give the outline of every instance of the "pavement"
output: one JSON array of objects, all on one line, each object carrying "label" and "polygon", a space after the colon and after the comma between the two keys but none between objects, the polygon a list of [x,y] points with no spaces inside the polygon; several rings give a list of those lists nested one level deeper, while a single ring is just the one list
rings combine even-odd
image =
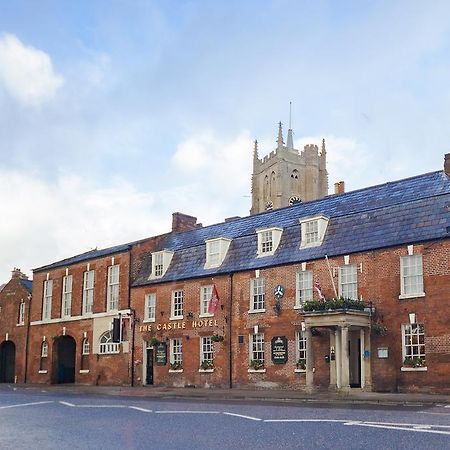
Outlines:
[{"label": "pavement", "polygon": [[142,386],[137,387],[123,386],[92,386],[68,384],[60,385],[25,384],[8,385],[12,389],[16,388],[73,395],[93,395],[151,399],[202,399],[212,401],[253,401],[289,403],[289,404],[314,402],[324,404],[330,403],[359,404],[400,405],[412,406],[438,404],[450,407],[450,394],[410,393],[390,393],[368,392],[357,389],[353,389],[347,393],[324,391],[309,393],[297,390],[279,390],[245,389],[235,388],[231,389],[221,388],[185,388]]}]

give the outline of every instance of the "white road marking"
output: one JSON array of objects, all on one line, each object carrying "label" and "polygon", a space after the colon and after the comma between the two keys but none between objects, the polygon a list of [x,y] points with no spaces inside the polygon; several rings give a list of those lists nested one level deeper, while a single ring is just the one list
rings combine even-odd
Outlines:
[{"label": "white road marking", "polygon": [[443,407],[447,408],[450,408],[450,405],[446,405]]},{"label": "white road marking", "polygon": [[59,403],[64,405],[67,406],[79,408],[128,408],[128,406],[126,405],[81,405],[77,405],[72,403],[61,401]]},{"label": "white road marking", "polygon": [[60,401],[59,403],[64,405],[67,406],[74,407],[77,405],[68,402]]},{"label": "white road marking", "polygon": [[334,419],[266,419],[268,420],[264,420],[264,422],[326,422],[339,423],[352,422],[348,420]]},{"label": "white road marking", "polygon": [[250,416],[238,414],[227,412],[223,412],[224,415],[226,415],[238,417],[247,419],[255,421],[261,421],[262,419]]},{"label": "white road marking", "polygon": [[44,404],[55,403],[52,401],[43,401],[39,402],[36,402],[20,404],[10,405],[4,406],[0,406],[0,409],[4,409],[18,407],[22,407],[36,405]]},{"label": "white road marking", "polygon": [[218,414],[221,412],[215,411],[191,411],[185,410],[187,411],[155,411],[156,414]]},{"label": "white road marking", "polygon": [[136,410],[143,412],[152,412],[152,410],[147,409],[139,407],[133,406],[128,406],[128,408]]},{"label": "white road marking", "polygon": [[397,426],[381,425],[366,423],[355,423],[354,425],[356,426],[369,427],[386,429],[399,430],[417,432],[428,433],[439,434],[450,435],[450,431],[437,430],[418,428],[412,428]]},{"label": "white road marking", "polygon": [[441,415],[450,416],[450,413],[445,413],[433,412],[421,411],[418,413],[424,414],[437,415]]}]

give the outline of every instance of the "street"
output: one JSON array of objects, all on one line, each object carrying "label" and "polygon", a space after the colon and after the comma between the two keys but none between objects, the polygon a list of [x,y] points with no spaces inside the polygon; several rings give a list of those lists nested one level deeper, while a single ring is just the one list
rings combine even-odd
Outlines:
[{"label": "street", "polygon": [[248,449],[300,448],[315,449],[450,449],[450,405],[406,406],[346,405],[284,405],[276,402],[210,401],[202,399],[171,400],[72,394],[46,391],[45,386],[40,389],[16,388],[4,385],[0,389],[0,449],[88,449],[109,448],[132,449]]}]

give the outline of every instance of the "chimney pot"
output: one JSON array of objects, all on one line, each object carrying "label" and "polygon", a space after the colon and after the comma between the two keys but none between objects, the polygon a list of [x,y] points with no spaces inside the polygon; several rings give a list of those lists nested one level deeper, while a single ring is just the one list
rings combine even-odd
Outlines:
[{"label": "chimney pot", "polygon": [[344,181],[340,181],[334,184],[335,191],[335,194],[340,194],[345,193],[345,183]]}]

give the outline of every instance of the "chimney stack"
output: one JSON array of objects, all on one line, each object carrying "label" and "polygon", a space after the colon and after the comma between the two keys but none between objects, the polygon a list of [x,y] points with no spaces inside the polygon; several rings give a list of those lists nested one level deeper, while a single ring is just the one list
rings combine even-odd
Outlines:
[{"label": "chimney stack", "polygon": [[450,177],[450,153],[448,153],[444,155],[444,171],[447,176]]},{"label": "chimney stack", "polygon": [[201,224],[197,224],[197,218],[192,216],[177,212],[172,214],[172,232],[180,232],[192,230],[201,227]]},{"label": "chimney stack", "polygon": [[337,194],[341,194],[345,192],[345,183],[344,181],[340,181],[334,184],[335,192],[333,193]]},{"label": "chimney stack", "polygon": [[15,267],[12,271],[12,279],[28,279],[28,276],[22,273],[21,270],[21,269]]}]

